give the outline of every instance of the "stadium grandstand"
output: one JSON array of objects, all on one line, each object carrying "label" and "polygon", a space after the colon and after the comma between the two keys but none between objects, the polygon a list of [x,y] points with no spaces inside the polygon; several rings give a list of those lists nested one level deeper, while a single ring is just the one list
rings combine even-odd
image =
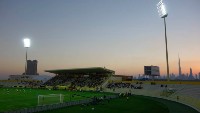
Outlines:
[{"label": "stadium grandstand", "polygon": [[82,68],[68,69],[50,70],[46,70],[46,72],[53,73],[56,75],[56,76],[46,82],[44,85],[51,86],[64,86],[66,90],[67,89],[73,90],[78,89],[80,90],[85,89],[90,89],[88,90],[95,89],[100,89],[104,82],[110,77],[115,74],[115,71],[108,69],[100,67],[93,67],[91,68]]},{"label": "stadium grandstand", "polygon": [[3,87],[27,87],[36,88],[43,84],[44,83],[40,80],[0,80],[0,86]]},{"label": "stadium grandstand", "polygon": [[115,71],[108,69],[100,67],[94,67],[90,68],[80,68],[70,69],[50,70],[46,70],[46,72],[53,73],[56,75],[56,76],[46,82],[44,85],[49,86],[56,86],[56,87],[61,89],[63,88],[71,90],[100,90],[100,91],[116,93],[120,94],[124,93],[129,93],[137,95],[142,95],[146,96],[162,98],[182,103],[191,106],[199,111],[200,109],[200,97],[199,99],[200,92],[199,88],[200,82],[196,81],[167,81],[153,80],[155,81],[147,80],[143,81],[139,80],[133,80],[132,76],[116,75],[115,76]]},{"label": "stadium grandstand", "polygon": [[36,87],[36,88],[38,87],[47,81],[51,78],[50,76],[42,75],[10,75],[8,79],[9,80],[0,80],[0,86],[3,87],[33,87],[31,88]]},{"label": "stadium grandstand", "polygon": [[[148,98],[152,101],[149,102],[152,103],[156,100],[162,103],[165,107],[165,104],[170,111],[165,113],[174,113],[174,111],[177,113],[188,113],[190,112],[189,108],[184,107],[189,106],[193,108],[194,112],[190,113],[195,113],[200,112],[200,81],[185,81],[175,80],[171,81],[161,80],[147,80],[135,79],[131,76],[119,75],[115,75],[115,71],[102,67],[93,67],[89,68],[81,68],[67,69],[47,70],[44,71],[55,74],[55,76],[45,82],[30,79],[31,78],[25,79],[20,79],[20,81],[14,76],[12,80],[1,80],[0,85],[1,89],[0,90],[1,95],[5,97],[12,97],[13,94],[21,98],[28,95],[31,97],[26,97],[28,101],[24,103],[32,104],[32,96],[36,100],[38,100],[38,107],[36,104],[34,110],[38,112],[40,108],[44,111],[52,108],[59,105],[55,103],[60,103],[61,106],[82,105],[83,103],[88,104],[88,102],[97,102],[93,100],[102,100],[105,96],[108,100],[104,107],[109,106],[111,100],[110,99],[111,97],[121,99],[123,100],[118,102],[123,106],[124,102],[132,102],[129,104],[135,106],[138,104],[134,99],[143,97],[145,102],[149,100],[145,98]],[[180,105],[183,106],[179,109],[175,108]],[[113,101],[112,105],[114,106],[117,102]],[[14,106],[22,104],[16,102]],[[19,109],[20,112],[25,109]],[[13,88],[9,88],[9,87],[17,86]],[[16,107],[13,107],[14,112]],[[166,102],[171,103],[167,105]],[[31,107],[28,105],[24,107]],[[5,108],[3,106],[0,110]],[[149,108],[144,107],[145,110]],[[32,110],[32,108],[28,109],[26,110]],[[39,106],[42,104],[44,106]],[[133,99],[133,102],[130,101]],[[70,101],[76,102],[74,103]],[[170,104],[174,104],[173,106]],[[12,108],[8,108],[7,110]],[[143,104],[139,105],[142,106]],[[77,102],[74,101],[77,100]],[[45,107],[45,110],[43,108]]]}]

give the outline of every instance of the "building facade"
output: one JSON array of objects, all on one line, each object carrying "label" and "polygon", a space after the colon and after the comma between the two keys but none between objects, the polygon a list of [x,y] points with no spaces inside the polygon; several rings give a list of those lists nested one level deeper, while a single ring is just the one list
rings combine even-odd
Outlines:
[{"label": "building facade", "polygon": [[27,60],[27,70],[26,75],[38,75],[37,70],[37,65],[38,61],[36,60],[31,61],[33,60]]},{"label": "building facade", "polygon": [[144,66],[144,75],[155,76],[160,76],[159,66]]}]

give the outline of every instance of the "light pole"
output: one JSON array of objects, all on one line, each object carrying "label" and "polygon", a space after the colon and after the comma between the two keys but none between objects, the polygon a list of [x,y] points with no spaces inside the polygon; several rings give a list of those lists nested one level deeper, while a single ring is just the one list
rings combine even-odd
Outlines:
[{"label": "light pole", "polygon": [[165,33],[165,37],[166,51],[166,55],[167,69],[167,80],[169,81],[170,80],[169,77],[169,69],[168,56],[168,51],[167,40],[166,27],[166,20],[165,19],[168,15],[167,11],[166,10],[165,6],[163,2],[163,0],[161,0],[157,5],[158,12],[160,17],[163,18],[164,18],[164,23]]},{"label": "light pole", "polygon": [[22,41],[24,42],[24,46],[26,49],[26,56],[25,69],[25,76],[27,73],[27,53],[28,49],[30,46],[30,39],[28,38],[26,38]]}]

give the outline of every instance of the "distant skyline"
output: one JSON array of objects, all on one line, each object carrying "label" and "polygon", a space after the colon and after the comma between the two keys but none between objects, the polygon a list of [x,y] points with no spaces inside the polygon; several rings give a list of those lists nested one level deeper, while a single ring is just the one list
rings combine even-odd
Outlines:
[{"label": "distant skyline", "polygon": [[[0,0],[0,79],[4,79],[13,74],[21,74],[24,72],[25,60],[25,49],[23,46],[23,38],[28,37],[31,39],[31,46],[28,50],[28,59],[33,60],[38,60],[38,72],[42,75],[51,75],[43,71],[45,70],[90,67],[105,67],[114,70],[116,74],[129,75],[133,75],[144,74],[144,65],[152,65],[159,66],[160,68],[161,75],[166,75],[166,69],[165,45],[164,36],[164,28],[163,19],[160,18],[157,11],[156,4],[161,0],[58,0],[60,1],[52,0]],[[168,16],[166,19],[167,25],[167,30],[169,59],[170,73],[179,74],[178,53],[181,60],[181,73],[190,73],[190,67],[192,68],[193,74],[198,74],[200,71],[200,31],[200,24],[199,20],[200,16],[200,0],[165,0]]]}]

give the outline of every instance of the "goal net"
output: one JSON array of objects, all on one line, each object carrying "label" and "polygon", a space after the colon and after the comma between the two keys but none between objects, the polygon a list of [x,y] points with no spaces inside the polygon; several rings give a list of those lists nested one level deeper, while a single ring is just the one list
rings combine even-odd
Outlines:
[{"label": "goal net", "polygon": [[38,95],[38,105],[45,105],[50,104],[63,103],[64,97],[64,95],[60,94],[50,94],[48,95]]}]

